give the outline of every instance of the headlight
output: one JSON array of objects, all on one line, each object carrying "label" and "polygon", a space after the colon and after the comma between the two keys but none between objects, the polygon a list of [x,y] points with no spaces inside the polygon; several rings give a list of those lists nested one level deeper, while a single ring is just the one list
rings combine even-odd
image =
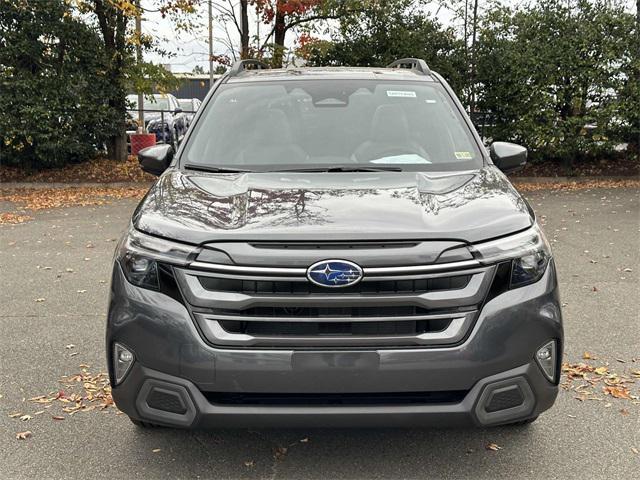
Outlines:
[{"label": "headlight", "polygon": [[541,229],[536,223],[529,229],[523,232],[500,239],[488,242],[473,245],[471,249],[475,257],[483,264],[494,264],[511,259],[511,267],[510,288],[516,288],[536,282],[542,277],[551,258],[551,249]]},{"label": "headlight", "polygon": [[128,281],[137,286],[156,290],[160,290],[158,271],[158,262],[182,266],[187,265],[196,254],[196,248],[191,246],[151,236],[140,232],[131,227],[119,244],[116,254],[117,258]]}]

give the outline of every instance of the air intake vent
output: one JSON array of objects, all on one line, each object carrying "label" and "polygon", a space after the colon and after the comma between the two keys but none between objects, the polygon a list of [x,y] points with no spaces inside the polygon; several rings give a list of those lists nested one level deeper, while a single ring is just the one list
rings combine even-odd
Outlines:
[{"label": "air intake vent", "polygon": [[512,385],[507,387],[498,389],[492,392],[490,397],[485,407],[486,412],[490,413],[515,407],[522,405],[524,401],[524,397],[518,385]]},{"label": "air intake vent", "polygon": [[148,395],[146,402],[149,407],[158,410],[179,414],[186,414],[187,409],[178,393],[154,387]]}]

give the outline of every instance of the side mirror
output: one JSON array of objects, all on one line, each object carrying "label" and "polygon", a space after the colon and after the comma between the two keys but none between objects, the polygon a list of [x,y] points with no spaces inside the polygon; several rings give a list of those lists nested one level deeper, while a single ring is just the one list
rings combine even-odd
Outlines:
[{"label": "side mirror", "polygon": [[519,145],[507,142],[493,142],[490,147],[490,155],[493,162],[498,168],[504,172],[513,171],[522,167],[526,164],[527,158],[527,149]]},{"label": "side mirror", "polygon": [[168,144],[161,144],[142,149],[138,153],[138,160],[141,167],[145,172],[158,176],[164,172],[168,167],[173,159],[174,151],[172,146]]},{"label": "side mirror", "polygon": [[179,107],[174,110],[174,114],[178,114],[183,112],[183,109]]}]

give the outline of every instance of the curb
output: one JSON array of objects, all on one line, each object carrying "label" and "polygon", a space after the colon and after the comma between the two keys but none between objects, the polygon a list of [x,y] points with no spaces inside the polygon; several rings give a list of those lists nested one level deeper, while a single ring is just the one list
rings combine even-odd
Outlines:
[{"label": "curb", "polygon": [[74,188],[150,188],[153,183],[151,182],[81,182],[75,183],[53,182],[49,183],[45,182],[8,182],[4,183],[0,183],[0,190],[5,189],[51,189]]},{"label": "curb", "polygon": [[639,180],[640,176],[594,176],[572,177],[561,176],[555,177],[524,177],[514,176],[509,178],[509,180],[514,183],[532,183],[536,184],[559,183],[586,183],[596,181],[616,181],[635,180]]}]

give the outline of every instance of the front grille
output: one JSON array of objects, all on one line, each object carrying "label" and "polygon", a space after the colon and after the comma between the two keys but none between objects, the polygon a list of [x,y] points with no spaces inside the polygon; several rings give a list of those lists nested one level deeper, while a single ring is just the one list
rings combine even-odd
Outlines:
[{"label": "front grille", "polygon": [[[325,294],[333,293],[330,289],[324,288],[305,281],[256,281],[200,276],[199,281],[206,290],[250,294],[290,294],[294,295]],[[431,291],[454,290],[464,288],[468,283],[471,277],[470,275],[457,275],[455,276],[412,280],[364,281],[352,286],[340,288],[340,294],[369,294],[392,293],[423,293]]]},{"label": "front grille", "polygon": [[[340,242],[321,244],[277,244],[268,242],[247,244],[216,244],[211,246],[233,259],[236,254],[250,257],[260,266],[210,263],[198,258],[187,268],[174,268],[175,276],[186,305],[191,311],[204,338],[213,345],[238,348],[350,348],[354,347],[395,348],[423,346],[453,345],[461,341],[469,331],[488,292],[495,268],[468,259],[447,263],[396,266],[387,264],[398,254],[396,265],[403,265],[407,260],[403,251],[414,250],[415,242],[396,242],[384,247],[385,253],[371,265],[372,248],[383,249],[375,243],[355,244],[353,249]],[[364,263],[362,282],[343,288],[327,288],[313,284],[305,277],[308,266],[323,259],[318,252],[324,248],[334,254],[338,248],[349,251],[341,256],[356,263]],[[266,262],[278,251],[290,249],[293,261],[291,266]],[[421,242],[421,252],[428,256],[427,242]]]},{"label": "front grille", "polygon": [[349,242],[325,242],[321,243],[299,242],[253,242],[249,244],[254,248],[269,249],[296,250],[353,250],[376,249],[386,249],[409,248],[417,246],[420,242],[363,242],[359,243]]},{"label": "front grille", "polygon": [[211,404],[226,405],[294,405],[298,406],[325,405],[344,405],[348,406],[367,405],[409,405],[432,404],[453,404],[461,402],[469,391],[456,391],[418,392],[376,393],[239,393],[213,392],[202,392]]},{"label": "front grille", "polygon": [[[236,317],[250,320],[256,317],[264,318],[287,318],[298,319],[303,318],[325,320],[329,320],[337,318],[347,318],[356,320],[365,317],[369,319],[379,317],[393,318],[427,316],[438,312],[420,307],[412,306],[390,306],[362,307],[358,306],[334,307],[315,307],[293,306],[288,307],[270,306],[248,308],[244,310],[219,309],[215,308],[206,311],[208,313],[219,318]],[[462,312],[466,309],[457,309],[458,312]]]}]

